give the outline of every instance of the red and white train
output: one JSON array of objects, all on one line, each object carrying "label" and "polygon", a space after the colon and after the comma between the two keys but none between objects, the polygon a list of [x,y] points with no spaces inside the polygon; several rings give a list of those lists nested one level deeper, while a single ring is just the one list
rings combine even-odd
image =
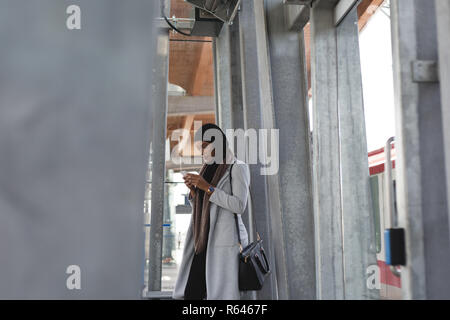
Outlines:
[{"label": "red and white train", "polygon": [[[384,230],[391,228],[391,219],[389,216],[388,204],[386,198],[386,193],[390,192],[387,188],[386,180],[388,175],[386,168],[386,149],[384,148],[369,153],[370,183],[371,187],[375,227],[375,237],[380,280],[380,293],[382,299],[402,299],[402,288],[400,272],[396,269],[392,270],[390,266],[386,264]],[[395,176],[396,154],[395,146],[392,145],[391,153],[392,169],[392,183],[393,191],[394,211],[396,210],[395,197]]]}]

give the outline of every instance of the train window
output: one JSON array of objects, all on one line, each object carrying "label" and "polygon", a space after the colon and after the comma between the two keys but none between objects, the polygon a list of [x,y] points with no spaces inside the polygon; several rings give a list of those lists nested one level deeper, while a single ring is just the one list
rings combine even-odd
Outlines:
[{"label": "train window", "polygon": [[373,215],[375,228],[375,234],[376,250],[377,254],[381,252],[381,237],[380,214],[380,209],[379,186],[379,178],[378,176],[374,176],[370,178],[370,182],[372,198]]}]

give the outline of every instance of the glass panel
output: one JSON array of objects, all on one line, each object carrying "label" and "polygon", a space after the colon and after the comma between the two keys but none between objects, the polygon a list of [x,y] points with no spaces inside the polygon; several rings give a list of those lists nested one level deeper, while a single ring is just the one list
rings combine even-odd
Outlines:
[{"label": "glass panel", "polygon": [[166,206],[164,222],[165,224],[163,237],[162,274],[162,291],[173,291],[182,259],[182,255],[184,247],[184,243],[191,217],[191,208],[187,198],[189,191],[183,181],[181,173],[175,173],[169,169],[166,199]]}]

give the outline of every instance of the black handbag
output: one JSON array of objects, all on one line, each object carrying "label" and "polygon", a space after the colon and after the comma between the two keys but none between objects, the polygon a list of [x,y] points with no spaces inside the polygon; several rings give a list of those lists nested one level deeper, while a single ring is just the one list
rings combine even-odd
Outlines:
[{"label": "black handbag", "polygon": [[[235,212],[234,214],[240,248],[239,261],[239,291],[257,291],[262,289],[265,279],[270,273],[270,266],[263,247],[263,242],[258,233],[256,232],[257,236],[257,240],[243,249],[239,229],[238,216]],[[232,182],[232,178],[231,174],[234,163],[230,169],[229,177],[231,188],[231,194],[233,194]],[[248,196],[251,197],[251,192]]]}]

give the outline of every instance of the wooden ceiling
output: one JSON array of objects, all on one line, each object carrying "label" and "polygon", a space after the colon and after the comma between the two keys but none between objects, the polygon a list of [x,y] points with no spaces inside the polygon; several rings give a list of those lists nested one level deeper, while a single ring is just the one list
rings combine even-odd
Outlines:
[{"label": "wooden ceiling", "polygon": [[[184,88],[189,96],[214,96],[214,77],[212,47],[212,38],[206,37],[188,37],[171,31],[170,36],[170,53],[169,82],[180,86]],[[175,16],[178,18],[190,18],[191,14],[192,6],[183,0],[172,0],[171,9],[171,16]]]},{"label": "wooden ceiling", "polygon": [[[180,86],[186,90],[188,96],[197,96],[210,97],[214,96],[214,80],[212,38],[206,37],[188,37],[171,31],[170,35],[169,78],[169,82]],[[204,112],[197,114],[190,112],[185,115],[177,113],[170,116],[171,106],[169,102],[168,131],[167,129],[168,138],[176,129],[185,128],[192,131],[193,127],[193,121],[203,121],[203,123],[215,123],[215,118],[214,112],[206,113]],[[378,7],[383,4],[383,0],[362,0],[358,7],[359,23],[359,29],[362,30]],[[183,0],[171,0],[171,8],[170,17],[174,16],[178,18],[191,18],[192,6]],[[310,55],[310,30],[309,25],[305,28],[305,46],[307,61],[307,68],[309,83],[311,78]],[[171,150],[176,143],[171,142]],[[209,110],[214,110],[214,106],[210,106]],[[186,146],[186,151],[190,149],[190,146]],[[213,104],[214,99],[211,99],[211,104]]]},{"label": "wooden ceiling", "polygon": [[[181,35],[177,33],[171,32],[170,39],[170,58],[169,81],[184,88],[189,96],[214,96],[214,77],[212,47],[212,38],[206,37],[189,37]],[[361,31],[376,10],[383,2],[383,0],[364,0],[358,5],[359,25]],[[191,18],[192,6],[183,0],[172,0],[171,7],[171,16],[175,16],[178,18]],[[310,45],[309,41],[310,31],[309,25],[305,28],[306,50],[308,69],[308,79],[310,79]]]}]

